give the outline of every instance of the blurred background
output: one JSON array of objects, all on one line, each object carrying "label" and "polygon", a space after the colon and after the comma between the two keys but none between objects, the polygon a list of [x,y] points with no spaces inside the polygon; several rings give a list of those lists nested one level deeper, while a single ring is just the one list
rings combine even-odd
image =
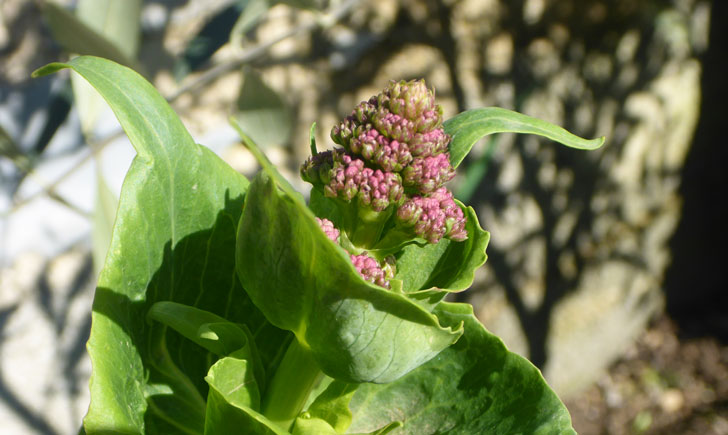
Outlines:
[{"label": "blurred background", "polygon": [[462,165],[452,186],[458,198],[473,205],[491,237],[486,266],[479,271],[473,288],[457,297],[473,304],[480,319],[512,349],[534,362],[570,409],[576,430],[583,434],[728,434],[728,285],[726,277],[726,189],[726,145],[719,135],[726,109],[726,2],[719,0],[81,0],[50,1],[0,0],[0,434],[76,434],[87,407],[90,363],[85,352],[95,280],[104,259],[123,178],[135,153],[109,109],[84,82],[66,72],[31,80],[33,69],[80,54],[101,55],[136,69],[161,90],[197,141],[212,149],[248,177],[258,169],[226,120],[234,115],[298,189],[309,190],[297,178],[298,166],[308,154],[308,129],[316,121],[319,148],[331,147],[330,128],[359,102],[380,91],[390,79],[424,78],[435,90],[447,118],[472,107],[500,106],[542,118],[584,137],[607,136],[606,146],[595,152],[575,151],[533,136],[495,135],[481,141]]}]

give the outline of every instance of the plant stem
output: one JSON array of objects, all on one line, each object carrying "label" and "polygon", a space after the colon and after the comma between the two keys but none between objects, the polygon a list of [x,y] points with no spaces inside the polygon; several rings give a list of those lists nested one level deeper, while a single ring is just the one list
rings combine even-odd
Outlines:
[{"label": "plant stem", "polygon": [[269,419],[285,430],[290,430],[291,425],[302,409],[312,389],[323,375],[311,352],[300,345],[297,339],[293,339],[289,346],[265,394],[262,406],[263,414]]}]

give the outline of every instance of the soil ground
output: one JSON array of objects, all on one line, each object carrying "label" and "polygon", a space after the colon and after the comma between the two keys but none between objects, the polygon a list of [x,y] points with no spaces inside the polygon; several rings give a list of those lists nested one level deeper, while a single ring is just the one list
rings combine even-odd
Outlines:
[{"label": "soil ground", "polygon": [[597,383],[580,394],[567,400],[566,404],[572,414],[574,427],[581,435],[602,434],[692,434],[697,435],[728,434],[728,345],[713,337],[692,337],[682,334],[680,328],[668,316],[664,315],[652,322],[648,329],[631,348],[624,357],[610,367],[609,371]]}]

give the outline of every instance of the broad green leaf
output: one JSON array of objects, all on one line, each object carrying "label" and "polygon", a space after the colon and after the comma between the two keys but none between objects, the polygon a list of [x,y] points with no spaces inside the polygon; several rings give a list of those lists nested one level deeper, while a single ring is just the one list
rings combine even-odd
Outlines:
[{"label": "broad green leaf", "polygon": [[272,435],[282,435],[288,433],[279,429],[264,416],[257,411],[260,407],[260,396],[255,379],[249,367],[248,361],[232,357],[226,357],[214,364],[205,378],[210,387],[208,395],[205,428],[205,435],[231,434]]},{"label": "broad green leaf", "polygon": [[92,254],[95,276],[98,277],[105,260],[111,240],[114,222],[118,204],[118,198],[110,191],[98,166],[101,163],[97,161],[96,182],[97,187],[96,200],[92,221]]},{"label": "broad green leaf", "polygon": [[300,197],[281,190],[270,174],[263,170],[254,180],[248,192],[238,232],[237,271],[251,299],[274,326],[294,332],[302,346],[310,348],[324,373],[332,377],[350,382],[388,382],[399,377],[433,357],[456,340],[460,334],[459,327],[441,328],[436,317],[402,294],[389,291],[364,281],[353,266],[346,252],[327,238]]},{"label": "broad green leaf", "polygon": [[475,211],[470,207],[465,208],[462,204],[456,201],[463,210],[467,220],[466,228],[468,233],[468,239],[458,243],[445,238],[436,244],[427,244],[423,246],[414,244],[406,246],[397,259],[397,273],[396,278],[403,281],[405,292],[412,292],[422,289],[438,288],[449,292],[465,290],[470,287],[474,279],[475,270],[484,264],[487,258],[485,251],[491,235],[480,227]]},{"label": "broad green leaf", "polygon": [[403,426],[390,432],[394,434],[412,434],[423,435],[440,433],[459,434],[574,434],[568,412],[556,395],[547,385],[538,369],[525,359],[507,350],[500,339],[486,331],[474,316],[470,305],[441,303],[435,311],[443,323],[452,325],[465,321],[465,333],[459,341],[428,362],[393,383],[381,385],[364,383],[357,389],[350,406],[354,417],[349,432],[368,432],[384,426],[393,421],[403,421]]},{"label": "broad green leaf", "polygon": [[206,310],[232,322],[245,324],[253,333],[265,367],[275,359],[279,348],[287,342],[289,334],[272,327],[252,304],[236,279],[234,263],[236,225],[239,219],[248,182],[209,150],[196,144],[168,104],[147,81],[130,69],[100,58],[83,56],[64,64],[54,63],[35,71],[34,76],[48,74],[63,68],[71,68],[91,83],[108,102],[137,152],[123,185],[109,252],[99,278],[93,306],[91,335],[87,346],[93,366],[90,384],[91,402],[84,424],[87,433],[145,433],[199,433],[203,431],[207,385],[204,380],[212,359],[207,351],[163,325],[146,320],[147,310],[157,301],[173,301]]},{"label": "broad green leaf", "polygon": [[243,74],[243,84],[238,97],[235,116],[241,129],[256,143],[262,146],[281,145],[287,141],[290,135],[292,121],[290,110],[282,97],[265,83],[257,72],[250,68],[245,68]]},{"label": "broad green leaf", "polygon": [[265,388],[266,381],[264,368],[253,337],[247,327],[243,324],[234,324],[210,312],[193,307],[168,301],[162,301],[154,304],[149,310],[147,315],[150,319],[158,321],[172,328],[183,336],[218,356],[226,356],[230,355],[247,360],[254,373],[261,390]]},{"label": "broad green leaf", "polygon": [[317,396],[309,408],[297,419],[294,427],[293,434],[310,434],[323,433],[327,430],[333,433],[342,433],[348,428],[351,423],[351,414],[348,405],[359,384],[349,384],[341,381],[333,380],[322,393]]},{"label": "broad green leaf", "polygon": [[83,55],[91,55],[103,57],[139,71],[139,66],[132,56],[127,54],[115,44],[84,23],[78,18],[61,6],[53,2],[46,1],[42,3],[44,16],[48,22],[55,40],[68,52]]},{"label": "broad green leaf", "polygon": [[525,133],[543,136],[569,147],[587,150],[598,149],[604,142],[604,137],[590,140],[584,139],[570,133],[559,126],[506,109],[495,107],[489,107],[469,110],[461,113],[443,123],[444,131],[452,137],[450,145],[450,160],[453,167],[457,167],[478,140],[487,135],[495,133]]},{"label": "broad green leaf", "polygon": [[250,366],[250,362],[246,359],[233,357],[226,357],[219,360],[213,365],[205,378],[206,383],[214,386],[216,390],[224,396],[227,402],[235,406],[242,407],[247,407],[253,409],[259,409],[261,398],[257,383]]}]

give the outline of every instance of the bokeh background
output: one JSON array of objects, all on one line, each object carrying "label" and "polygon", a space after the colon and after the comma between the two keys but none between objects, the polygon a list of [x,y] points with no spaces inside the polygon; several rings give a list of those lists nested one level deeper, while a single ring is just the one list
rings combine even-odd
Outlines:
[{"label": "bokeh background", "polygon": [[585,137],[607,136],[607,145],[595,152],[575,151],[533,136],[495,135],[481,141],[460,168],[453,185],[456,196],[473,205],[492,236],[487,265],[479,271],[474,286],[457,299],[473,303],[483,324],[538,367],[570,409],[576,430],[583,434],[728,434],[728,287],[726,265],[726,148],[722,133],[726,92],[726,3],[721,0],[282,0],[69,0],[59,1],[1,0],[0,11],[0,433],[76,434],[87,406],[90,363],[85,352],[95,280],[109,241],[116,201],[134,151],[103,101],[69,72],[31,80],[33,69],[81,53],[103,55],[135,68],[166,96],[194,137],[249,177],[258,169],[226,120],[234,115],[298,189],[308,190],[297,178],[297,169],[308,153],[308,127],[316,121],[318,146],[330,147],[329,129],[357,103],[378,92],[391,79],[425,78],[436,91],[447,118],[472,107],[501,106],[551,121]]}]

